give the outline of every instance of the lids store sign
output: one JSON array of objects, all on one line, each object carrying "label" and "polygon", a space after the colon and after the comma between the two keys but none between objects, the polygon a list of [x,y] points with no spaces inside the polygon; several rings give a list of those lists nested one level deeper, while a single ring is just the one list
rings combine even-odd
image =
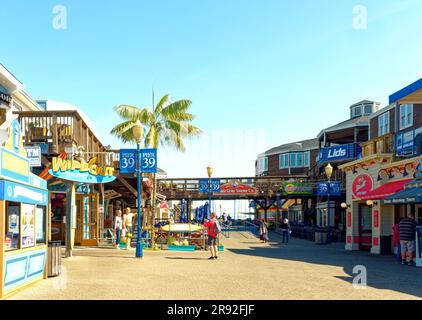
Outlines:
[{"label": "lids store sign", "polygon": [[67,160],[56,157],[52,159],[52,165],[49,173],[54,176],[61,179],[71,181],[85,183],[106,183],[114,181],[116,178],[114,175],[114,168],[110,167],[101,167],[96,164],[97,160],[96,157],[92,158],[89,162],[83,162],[75,160]]}]

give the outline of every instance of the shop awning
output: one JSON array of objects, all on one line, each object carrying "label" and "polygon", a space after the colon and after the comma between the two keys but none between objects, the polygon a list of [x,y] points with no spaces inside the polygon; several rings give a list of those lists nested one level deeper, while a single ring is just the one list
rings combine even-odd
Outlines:
[{"label": "shop awning", "polygon": [[411,187],[385,198],[383,201],[383,204],[395,204],[416,203],[422,203],[422,186],[418,186],[420,187]]},{"label": "shop awning", "polygon": [[411,181],[413,181],[413,179],[409,179],[405,180],[396,181],[388,183],[387,183],[381,186],[380,187],[369,192],[365,195],[360,198],[363,200],[383,200],[383,199],[399,192],[403,190],[405,185]]}]

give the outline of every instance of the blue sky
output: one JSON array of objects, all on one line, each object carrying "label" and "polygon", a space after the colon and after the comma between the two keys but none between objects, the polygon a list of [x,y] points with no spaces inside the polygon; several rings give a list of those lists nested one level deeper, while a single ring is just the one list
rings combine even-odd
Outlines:
[{"label": "blue sky", "polygon": [[[216,176],[249,176],[254,174],[254,160],[257,154],[279,144],[315,137],[321,129],[347,119],[350,105],[363,99],[377,100],[386,106],[389,94],[422,77],[422,47],[419,40],[422,34],[422,0],[388,0],[358,1],[306,0],[298,1],[276,0],[251,1],[237,0],[158,0],[154,1],[132,0],[48,1],[2,0],[0,25],[2,32],[2,47],[0,61],[20,79],[31,96],[38,99],[48,98],[69,102],[81,107],[95,123],[103,143],[118,147],[122,144],[108,132],[119,121],[112,111],[113,106],[124,103],[151,106],[151,87],[155,87],[156,97],[170,92],[174,99],[187,98],[193,101],[192,112],[197,115],[196,124],[206,132],[203,137],[188,144],[188,151],[183,156],[165,148],[159,152],[159,165],[173,177],[206,175],[206,166],[211,162]],[[367,29],[358,31],[352,27],[355,5],[365,5],[368,15]],[[53,7],[59,4],[67,7],[67,30],[53,29]]]}]

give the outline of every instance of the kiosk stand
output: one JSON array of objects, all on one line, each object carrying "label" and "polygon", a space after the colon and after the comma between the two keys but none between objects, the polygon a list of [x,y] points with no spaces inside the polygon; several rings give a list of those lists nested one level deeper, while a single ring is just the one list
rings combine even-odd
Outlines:
[{"label": "kiosk stand", "polygon": [[48,194],[46,181],[31,173],[29,163],[22,143],[20,131],[20,125],[15,119],[9,129],[9,138],[4,147],[0,147],[0,298],[8,295],[39,280],[47,277],[46,271],[47,249],[47,216]]}]

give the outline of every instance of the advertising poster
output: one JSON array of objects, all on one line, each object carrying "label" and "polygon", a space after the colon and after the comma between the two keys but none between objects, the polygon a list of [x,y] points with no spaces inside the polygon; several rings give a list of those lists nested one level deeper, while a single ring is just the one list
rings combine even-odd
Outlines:
[{"label": "advertising poster", "polygon": [[9,206],[8,208],[9,212],[8,225],[8,232],[15,234],[19,233],[19,206]]},{"label": "advertising poster", "polygon": [[34,246],[35,242],[34,243],[35,233],[35,206],[33,205],[27,204],[23,204],[21,205],[22,215],[22,248],[24,248]]}]

